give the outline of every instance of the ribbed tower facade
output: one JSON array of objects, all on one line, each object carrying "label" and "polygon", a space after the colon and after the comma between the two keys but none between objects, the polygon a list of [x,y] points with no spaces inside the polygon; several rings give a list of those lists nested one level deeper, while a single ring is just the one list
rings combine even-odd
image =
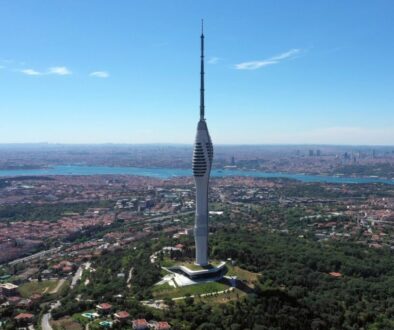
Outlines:
[{"label": "ribbed tower facade", "polygon": [[213,147],[205,119],[204,88],[204,35],[202,31],[201,38],[201,61],[200,84],[200,119],[197,126],[197,132],[194,146],[192,166],[193,168],[193,174],[196,186],[196,207],[194,233],[196,250],[196,264],[202,266],[208,265],[208,194],[210,174],[213,157]]}]

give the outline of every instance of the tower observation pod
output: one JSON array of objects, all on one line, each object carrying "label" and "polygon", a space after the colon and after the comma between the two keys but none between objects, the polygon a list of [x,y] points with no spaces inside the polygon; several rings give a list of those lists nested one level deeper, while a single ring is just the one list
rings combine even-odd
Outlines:
[{"label": "tower observation pod", "polygon": [[201,60],[200,83],[200,118],[198,124],[193,153],[192,166],[194,179],[196,186],[196,205],[195,218],[194,233],[196,252],[196,258],[195,262],[197,265],[204,266],[208,265],[208,196],[209,182],[213,156],[213,145],[208,130],[205,118],[204,89],[204,34],[202,28],[201,41]]}]

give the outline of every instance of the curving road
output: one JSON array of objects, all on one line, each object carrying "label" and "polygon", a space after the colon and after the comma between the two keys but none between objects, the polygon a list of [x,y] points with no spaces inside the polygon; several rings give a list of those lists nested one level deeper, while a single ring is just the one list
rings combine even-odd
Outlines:
[{"label": "curving road", "polygon": [[49,322],[52,316],[51,317],[51,313],[52,309],[59,307],[61,305],[60,301],[56,301],[56,303],[51,304],[50,309],[48,313],[44,314],[41,320],[41,326],[42,330],[53,330],[53,329]]},{"label": "curving road", "polygon": [[47,313],[43,315],[41,322],[41,326],[42,330],[53,330],[53,329],[50,324],[49,321],[51,318],[51,313]]}]

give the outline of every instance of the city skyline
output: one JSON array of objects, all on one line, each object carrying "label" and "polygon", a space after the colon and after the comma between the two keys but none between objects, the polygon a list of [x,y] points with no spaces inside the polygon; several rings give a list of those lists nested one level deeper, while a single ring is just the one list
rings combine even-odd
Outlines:
[{"label": "city skyline", "polygon": [[[354,145],[392,145],[394,140],[392,82],[394,70],[390,60],[394,54],[394,48],[388,41],[394,29],[390,14],[394,6],[390,1],[379,1],[373,4],[364,4],[354,1],[344,4],[276,2],[251,2],[247,7],[236,1],[211,3],[207,2],[120,2],[116,7],[110,4],[72,1],[61,4],[22,1],[17,3],[7,2],[0,4],[0,33],[3,43],[0,53],[0,83],[2,87],[0,102],[0,143],[159,143],[191,144],[190,134],[194,129],[194,115],[198,106],[196,68],[198,47],[191,36],[199,36],[199,20],[204,17],[209,35],[207,61],[209,68],[208,100],[209,124],[214,133],[213,140],[218,144],[321,144]],[[230,133],[236,125],[239,135]]]}]

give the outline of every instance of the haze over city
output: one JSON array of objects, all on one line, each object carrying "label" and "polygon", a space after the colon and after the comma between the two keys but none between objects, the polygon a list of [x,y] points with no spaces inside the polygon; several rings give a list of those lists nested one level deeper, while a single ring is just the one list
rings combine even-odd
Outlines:
[{"label": "haze over city", "polygon": [[357,1],[336,2],[278,1],[140,1],[97,2],[1,1],[0,6],[0,36],[2,43],[0,54],[0,143],[172,143],[191,144],[198,104],[198,75],[200,20],[205,18],[206,46],[206,93],[208,120],[213,140],[218,144],[328,144],[391,145],[394,140],[393,58],[394,46],[390,41],[394,31],[392,16],[394,5],[392,1],[361,2]]}]

